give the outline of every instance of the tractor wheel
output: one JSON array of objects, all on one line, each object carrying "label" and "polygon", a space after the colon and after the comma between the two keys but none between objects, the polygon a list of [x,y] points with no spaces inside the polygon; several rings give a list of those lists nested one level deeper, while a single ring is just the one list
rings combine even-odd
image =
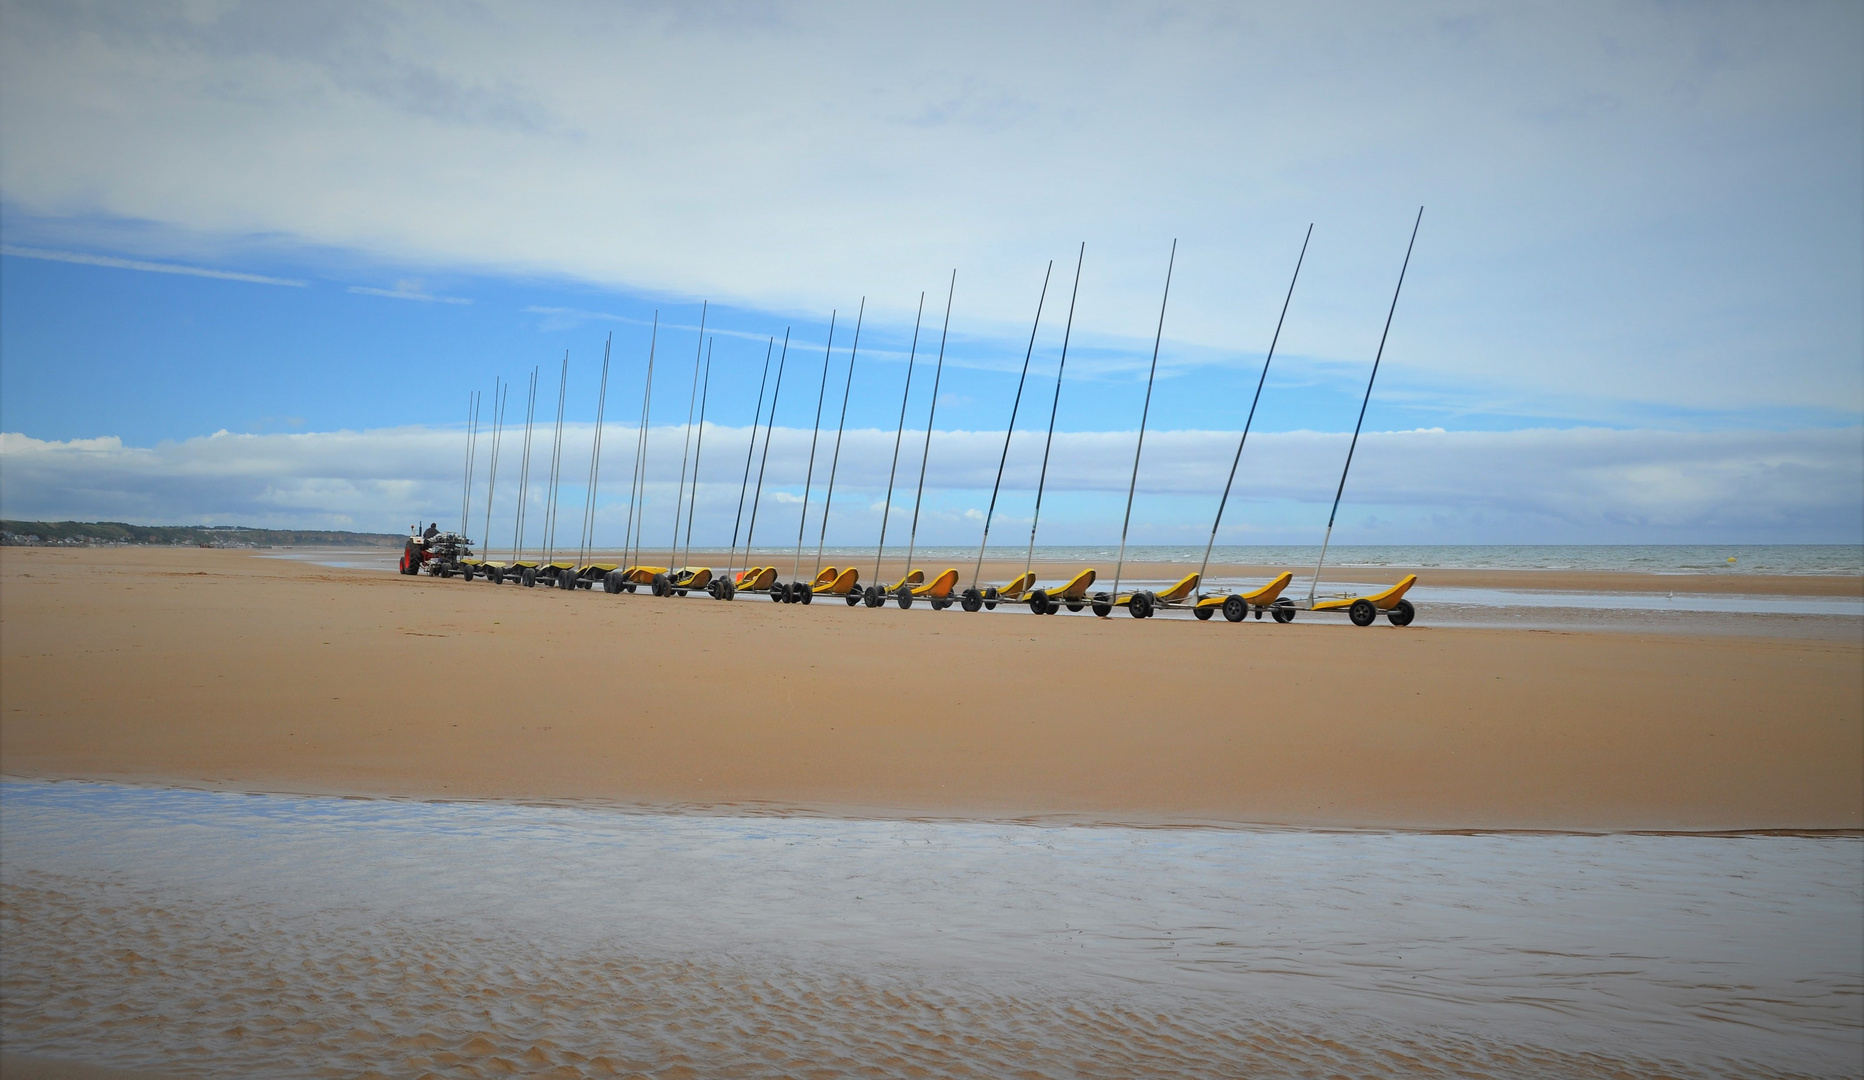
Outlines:
[{"label": "tractor wheel", "polygon": [[532,567],[525,567],[521,569],[520,582],[523,587],[530,588],[535,586],[536,582],[536,570]]},{"label": "tractor wheel", "polygon": [[910,585],[902,584],[895,594],[898,607],[903,610],[912,608],[914,600]]},{"label": "tractor wheel", "polygon": [[1196,606],[1193,608],[1194,616],[1198,621],[1208,621],[1212,616],[1214,608],[1211,606]]},{"label": "tractor wheel", "polygon": [[1105,592],[1094,594],[1092,605],[1092,611],[1096,616],[1104,618],[1109,617],[1113,607],[1111,595]]},{"label": "tractor wheel", "polygon": [[965,590],[961,598],[961,607],[968,613],[974,613],[982,609],[983,603],[982,594],[974,587]]},{"label": "tractor wheel", "polygon": [[1136,619],[1144,619],[1150,617],[1153,613],[1153,601],[1151,592],[1138,591],[1131,595],[1128,606],[1129,614]]},{"label": "tractor wheel", "polygon": [[[1249,605],[1242,597],[1234,595],[1226,598],[1222,606],[1223,614],[1227,621],[1234,623],[1243,621],[1249,613]],[[1256,617],[1260,618],[1260,609],[1258,608]]]},{"label": "tractor wheel", "polygon": [[1395,607],[1386,613],[1388,620],[1393,626],[1402,627],[1410,625],[1415,617],[1415,608],[1408,600],[1400,599]]},{"label": "tractor wheel", "polygon": [[1048,613],[1049,597],[1045,590],[1037,589],[1030,595],[1028,603],[1031,611],[1039,615]]},{"label": "tractor wheel", "polygon": [[1362,627],[1371,626],[1377,619],[1377,610],[1371,601],[1361,598],[1354,601],[1348,609],[1349,617],[1354,625]]}]

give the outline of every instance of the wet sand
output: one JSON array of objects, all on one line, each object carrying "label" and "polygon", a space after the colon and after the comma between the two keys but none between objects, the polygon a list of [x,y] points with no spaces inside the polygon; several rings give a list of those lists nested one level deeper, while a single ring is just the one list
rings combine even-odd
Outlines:
[{"label": "wet sand", "polygon": [[[126,548],[82,550],[7,548],[0,556],[0,773],[231,789],[998,818],[1466,829],[1732,830],[1864,828],[1864,642],[1430,627],[1355,629],[1339,618],[1241,624],[863,609],[559,592],[325,568],[236,552]],[[1430,570],[1429,580],[1514,588],[1586,588],[1571,578],[1652,579],[1668,591],[1690,577]],[[1761,577],[1751,588],[1763,594],[1857,595],[1856,579]],[[1191,567],[1136,568],[1134,577],[1177,578]],[[1737,575],[1703,575],[1720,592],[1736,591]],[[1344,570],[1338,580],[1389,579],[1394,573]]]}]

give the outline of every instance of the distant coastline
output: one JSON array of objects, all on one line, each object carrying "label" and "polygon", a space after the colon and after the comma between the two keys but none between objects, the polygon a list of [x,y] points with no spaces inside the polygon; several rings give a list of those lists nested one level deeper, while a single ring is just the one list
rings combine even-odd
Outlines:
[{"label": "distant coastline", "polygon": [[0,520],[0,546],[36,546],[86,547],[105,546],[170,546],[223,548],[320,547],[399,547],[406,538],[400,535],[324,530],[277,530],[232,526],[148,526],[117,522],[49,522]]}]

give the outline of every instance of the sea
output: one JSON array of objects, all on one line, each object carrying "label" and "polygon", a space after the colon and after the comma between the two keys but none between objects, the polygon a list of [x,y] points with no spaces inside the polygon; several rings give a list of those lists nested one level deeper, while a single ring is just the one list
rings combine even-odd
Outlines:
[{"label": "sea", "polygon": [[1856,835],[1609,835],[1133,827],[768,815],[723,806],[672,814],[611,807],[234,794],[82,782],[0,783],[0,1026],[9,1052],[200,1077],[1852,1077],[1864,1075],[1864,839]]}]

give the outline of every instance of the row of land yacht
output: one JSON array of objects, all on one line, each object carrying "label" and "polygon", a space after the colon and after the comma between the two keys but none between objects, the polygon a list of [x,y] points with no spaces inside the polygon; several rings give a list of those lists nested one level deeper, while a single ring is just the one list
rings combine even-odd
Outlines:
[{"label": "row of land yacht", "polygon": [[[1040,585],[1029,561],[1023,573],[1001,585],[986,585],[980,581],[992,514],[1001,487],[1001,463],[970,584],[960,589],[961,571],[948,568],[930,577],[922,569],[911,568],[914,539],[908,539],[907,573],[891,584],[876,580],[863,585],[856,566],[822,566],[819,544],[813,577],[805,579],[797,572],[801,567],[800,535],[791,580],[784,581],[776,565],[736,567],[738,548],[735,530],[729,563],[723,571],[703,566],[682,567],[643,565],[636,555],[635,505],[644,499],[646,438],[653,378],[653,347],[650,348],[630,498],[629,545],[622,561],[600,561],[589,557],[593,505],[599,476],[602,422],[607,396],[608,356],[606,349],[583,523],[582,545],[577,559],[554,557],[556,487],[561,463],[563,386],[567,384],[567,355],[557,408],[557,441],[551,452],[544,556],[534,560],[522,557],[522,539],[514,539],[510,560],[497,561],[473,557],[472,542],[466,536],[478,433],[478,395],[470,405],[461,531],[412,530],[399,564],[401,572],[535,587],[539,583],[567,590],[592,589],[598,584],[609,594],[635,593],[643,588],[656,597],[682,597],[698,592],[726,602],[742,594],[761,595],[782,603],[842,600],[849,607],[881,608],[891,601],[903,610],[922,602],[939,611],[956,604],[965,611],[996,610],[1001,605],[1027,606],[1034,614],[1054,615],[1064,610],[1106,617],[1122,607],[1134,618],[1144,619],[1165,611],[1189,611],[1197,620],[1208,621],[1219,613],[1230,623],[1268,616],[1278,623],[1292,622],[1300,611],[1345,614],[1354,625],[1371,626],[1382,612],[1393,626],[1409,626],[1416,610],[1405,595],[1417,582],[1410,574],[1382,592],[1321,597],[1316,594],[1335,519],[1422,215],[1420,208],[1376,355],[1321,548],[1312,586],[1303,601],[1285,595],[1295,576],[1286,571],[1254,589],[1206,590],[1201,586],[1313,227],[1310,224],[1241,436],[1200,569],[1166,588],[1121,591],[1127,527],[1124,526],[1112,590],[1094,591],[1099,575],[1095,568],[1083,568],[1065,582]],[[530,382],[519,493],[518,537],[522,536],[526,486],[530,470],[531,426],[536,400],[536,372]],[[1132,493],[1136,484],[1163,325],[1163,301],[1133,467],[1135,484],[1129,487],[1126,524],[1131,525]],[[505,398],[494,388],[495,418],[485,520],[489,529]],[[743,550],[748,561],[761,497],[763,467],[758,468],[758,494],[751,499],[751,530]],[[747,450],[744,485],[748,491],[752,460],[757,444],[756,424]],[[911,394],[912,359],[902,397],[900,434],[904,434],[906,399]],[[937,373],[926,427],[928,447],[937,405]],[[874,565],[877,578],[885,548],[885,512]],[[1057,372],[1056,401],[1067,358],[1067,334]],[[789,338],[785,337],[783,360],[778,361],[777,394],[780,394]],[[1015,406],[1006,430],[1005,459],[1015,426]],[[704,406],[700,405],[700,451],[703,451]],[[938,372],[943,372],[944,337],[941,335]],[[842,430],[836,431],[835,459],[838,464]],[[696,497],[698,455],[692,472],[693,494]],[[685,461],[682,460],[681,501],[685,499]],[[695,355],[694,385],[699,386],[699,355]],[[924,489],[925,456],[921,458],[921,497]],[[771,399],[770,424],[774,425],[776,394]],[[1030,555],[1033,556],[1035,522],[1031,523]],[[758,414],[763,415],[763,391],[760,383]],[[809,466],[813,477],[815,452],[813,439]],[[829,480],[829,499],[833,500],[834,467]],[[1041,487],[1037,489],[1036,514],[1039,523]],[[740,521],[743,517],[745,491],[740,491]],[[854,355],[851,351],[848,378],[852,383]],[[1068,331],[1072,327],[1073,301],[1069,304]],[[678,556],[677,506],[674,555]],[[1167,271],[1165,296],[1169,298],[1170,268]],[[1047,475],[1047,450],[1045,449],[1042,477]],[[1026,380],[1029,354],[1024,358],[1023,379]],[[821,529],[827,532],[826,502]],[[920,327],[914,326],[914,355]],[[889,481],[888,511],[891,509],[892,480]],[[807,483],[803,511],[807,522]],[[704,314],[699,333],[704,344]],[[1023,399],[1020,381],[1015,401]],[[769,354],[765,363],[765,380],[769,374]],[[1054,411],[1049,425],[1052,446]],[[893,461],[898,465],[898,436]],[[854,333],[858,352],[859,322]],[[769,436],[763,442],[767,461]],[[950,296],[945,319],[949,328]],[[690,510],[687,528],[690,555]],[[687,428],[691,439],[690,407]],[[832,319],[829,349],[833,347]]]}]

